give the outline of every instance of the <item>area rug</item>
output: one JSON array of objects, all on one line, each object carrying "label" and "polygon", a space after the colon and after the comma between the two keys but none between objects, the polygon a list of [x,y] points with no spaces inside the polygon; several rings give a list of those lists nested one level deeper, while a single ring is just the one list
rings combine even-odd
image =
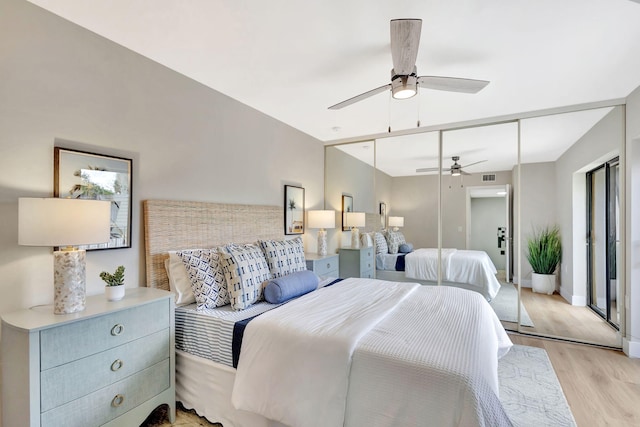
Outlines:
[{"label": "area rug", "polygon": [[500,386],[500,399],[506,412],[515,427],[559,426],[566,427],[576,426],[576,423],[546,351],[540,348],[520,345],[514,345],[507,355],[500,359],[498,371]]},{"label": "area rug", "polygon": [[[511,283],[505,283],[503,282],[497,295],[489,302],[492,307],[501,321],[512,322],[517,322],[517,304],[518,296],[516,287]],[[521,302],[521,325],[526,326],[533,327],[534,325],[524,305]]]}]

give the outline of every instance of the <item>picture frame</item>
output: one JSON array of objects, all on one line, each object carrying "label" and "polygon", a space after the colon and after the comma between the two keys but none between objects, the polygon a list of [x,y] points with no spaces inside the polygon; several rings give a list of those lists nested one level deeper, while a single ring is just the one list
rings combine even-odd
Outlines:
[{"label": "picture frame", "polygon": [[385,229],[387,225],[387,216],[386,203],[384,202],[380,202],[379,205],[379,209],[381,225],[382,229]]},{"label": "picture frame", "polygon": [[63,198],[106,200],[111,201],[111,236],[109,242],[101,244],[79,245],[80,249],[91,250],[131,248],[132,222],[132,159],[112,156],[58,147],[54,147],[54,197]]},{"label": "picture frame", "polygon": [[342,195],[342,230],[345,231],[351,230],[350,229],[346,224],[346,213],[349,212],[353,212],[353,197],[349,195]]},{"label": "picture frame", "polygon": [[285,213],[284,218],[284,225],[285,235],[295,235],[304,234],[305,228],[305,202],[305,189],[301,187],[285,185],[284,190],[284,209]]}]

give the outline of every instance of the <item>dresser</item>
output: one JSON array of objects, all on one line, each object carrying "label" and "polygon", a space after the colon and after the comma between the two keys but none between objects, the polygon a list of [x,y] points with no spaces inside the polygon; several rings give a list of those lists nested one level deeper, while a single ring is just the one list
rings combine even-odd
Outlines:
[{"label": "dresser", "polygon": [[110,426],[139,426],[158,405],[169,404],[169,419],[175,422],[175,370],[173,294],[162,290],[147,288],[127,288],[125,297],[121,301],[109,302],[103,294],[87,297],[86,309],[82,312],[64,315],[54,315],[52,306],[40,306],[3,315],[1,336],[3,420],[3,427],[47,426],[84,427],[105,425]]},{"label": "dresser", "polygon": [[372,247],[355,248],[349,247],[344,247],[339,249],[339,261],[340,267],[339,269],[341,278],[354,277],[373,278],[375,277],[374,272],[375,265],[374,260],[374,248]]},{"label": "dresser", "polygon": [[305,253],[305,258],[307,270],[311,270],[321,277],[339,277],[339,259],[338,254],[319,255],[311,253]]}]

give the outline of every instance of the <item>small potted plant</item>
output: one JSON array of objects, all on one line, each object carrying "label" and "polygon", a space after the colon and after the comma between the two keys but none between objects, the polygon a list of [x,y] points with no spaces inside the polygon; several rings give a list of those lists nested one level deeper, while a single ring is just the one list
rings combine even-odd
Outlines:
[{"label": "small potted plant", "polygon": [[125,293],[124,276],[125,267],[121,265],[117,267],[116,271],[112,274],[105,271],[100,273],[100,278],[106,282],[105,289],[105,293],[109,301],[116,301],[120,300],[124,297]]},{"label": "small potted plant", "polygon": [[557,267],[561,260],[562,253],[560,231],[557,226],[548,226],[535,231],[527,240],[527,246],[526,257],[533,270],[532,277],[532,291],[539,293],[545,293],[551,295],[556,289],[556,277],[555,272]]}]

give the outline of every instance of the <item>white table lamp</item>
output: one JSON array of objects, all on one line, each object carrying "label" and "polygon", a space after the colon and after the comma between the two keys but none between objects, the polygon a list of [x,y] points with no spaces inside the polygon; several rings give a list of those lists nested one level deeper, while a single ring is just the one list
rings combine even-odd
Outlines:
[{"label": "white table lamp", "polygon": [[327,233],[325,229],[330,228],[335,228],[335,210],[310,210],[308,213],[308,227],[314,229],[318,229],[317,244],[317,251],[318,255],[323,256],[327,255]]},{"label": "white table lamp", "polygon": [[366,223],[366,217],[364,212],[347,212],[345,216],[345,224],[347,227],[351,227],[351,248],[360,248],[360,232],[358,227],[364,227]]},{"label": "white table lamp", "polygon": [[404,217],[390,216],[388,220],[388,223],[389,227],[393,227],[393,231],[398,231],[398,228],[404,226]]},{"label": "white table lamp", "polygon": [[110,228],[111,202],[93,200],[49,198],[19,198],[19,226],[18,235],[19,245],[32,246],[59,246],[59,250],[54,251],[54,314],[76,313],[85,309],[86,272],[85,261],[85,250],[78,250],[72,246],[79,245],[105,243],[110,240]]}]

